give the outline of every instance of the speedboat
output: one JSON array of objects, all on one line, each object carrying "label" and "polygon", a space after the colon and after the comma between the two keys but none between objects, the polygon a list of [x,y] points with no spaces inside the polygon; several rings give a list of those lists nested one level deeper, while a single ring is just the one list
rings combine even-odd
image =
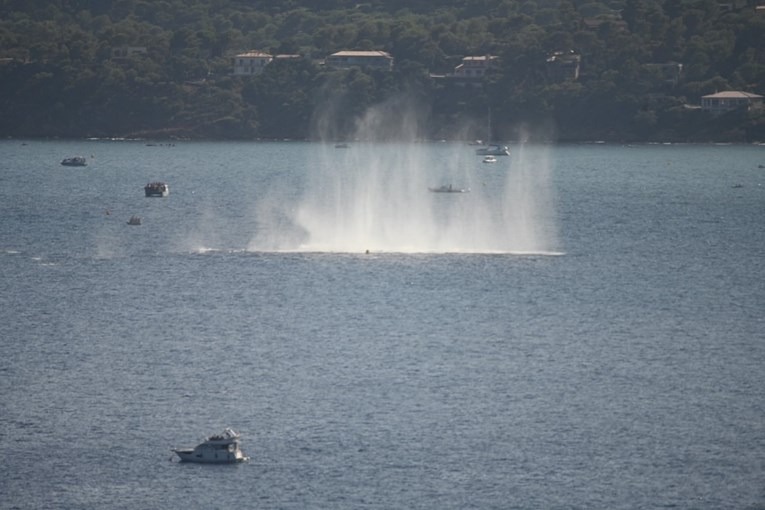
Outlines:
[{"label": "speedboat", "polygon": [[488,155],[483,158],[482,163],[496,163],[497,161],[496,157],[492,155]]},{"label": "speedboat", "polygon": [[470,191],[469,189],[465,188],[455,188],[450,184],[448,185],[444,185],[437,187],[428,187],[429,191],[439,193],[466,193]]},{"label": "speedboat", "polygon": [[146,197],[165,197],[169,195],[169,187],[166,183],[162,182],[149,182],[144,188]]},{"label": "speedboat", "polygon": [[171,450],[179,457],[181,462],[210,463],[226,464],[243,462],[249,460],[249,457],[245,456],[240,448],[240,435],[231,429],[227,427],[222,433],[210,436],[204,439],[205,440],[194,448],[180,448]]},{"label": "speedboat", "polygon": [[487,146],[476,149],[476,155],[488,156],[486,155],[499,156],[508,156],[510,153],[508,146],[502,146],[495,144],[487,145]]},{"label": "speedboat", "polygon": [[73,156],[75,157],[66,158],[61,161],[61,165],[68,166],[87,166],[87,162],[85,157],[79,156]]}]

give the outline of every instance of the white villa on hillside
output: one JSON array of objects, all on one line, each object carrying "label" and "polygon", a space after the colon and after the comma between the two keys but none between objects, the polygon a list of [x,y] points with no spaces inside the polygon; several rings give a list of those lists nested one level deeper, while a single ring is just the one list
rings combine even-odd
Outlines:
[{"label": "white villa on hillside", "polygon": [[718,114],[740,109],[749,110],[763,107],[763,96],[751,93],[739,91],[725,91],[714,94],[706,95],[701,98],[701,106],[703,110],[711,113]]},{"label": "white villa on hillside", "polygon": [[483,78],[487,71],[492,67],[498,63],[499,57],[488,55],[482,56],[467,56],[462,58],[462,63],[455,67],[452,76],[458,78]]},{"label": "white villa on hillside", "polygon": [[384,51],[339,51],[325,58],[325,65],[336,68],[365,67],[386,70],[392,70],[394,59],[390,54]]},{"label": "white villa on hillside", "polygon": [[260,74],[264,69],[273,59],[272,55],[258,51],[250,51],[245,53],[239,54],[233,57],[233,75],[247,76]]},{"label": "white villa on hillside", "polygon": [[465,86],[480,87],[488,70],[495,66],[499,63],[499,57],[488,55],[482,56],[469,56],[463,57],[460,64],[455,67],[452,73],[444,74],[430,74],[430,78],[438,80],[447,80],[459,86]]}]

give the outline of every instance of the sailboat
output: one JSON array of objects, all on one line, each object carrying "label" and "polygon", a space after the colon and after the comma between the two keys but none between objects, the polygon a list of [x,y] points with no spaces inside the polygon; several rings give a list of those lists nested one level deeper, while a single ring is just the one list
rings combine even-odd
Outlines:
[{"label": "sailboat", "polygon": [[[510,152],[508,147],[502,145],[490,143],[485,146],[479,148],[475,150],[475,155],[486,156],[509,156]],[[492,133],[491,126],[491,109],[489,109],[488,116],[488,127],[487,140],[491,140]]]}]

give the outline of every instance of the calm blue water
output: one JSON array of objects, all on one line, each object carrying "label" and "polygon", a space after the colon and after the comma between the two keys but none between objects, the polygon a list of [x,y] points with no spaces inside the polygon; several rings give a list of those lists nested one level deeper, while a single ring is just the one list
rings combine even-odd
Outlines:
[{"label": "calm blue water", "polygon": [[[765,508],[765,168],[765,146],[607,146],[513,147],[513,156],[495,165],[483,165],[467,145],[353,146],[346,151],[309,143],[189,143],[152,147],[140,142],[78,142],[2,141],[0,151],[0,508],[173,508],[376,509]],[[228,425],[241,432],[251,462],[233,467],[170,463],[171,447],[188,446]],[[170,182],[170,197],[146,199],[141,188],[151,179]],[[445,182],[472,188],[466,194],[431,194],[425,189]],[[63,168],[58,161],[78,153],[90,158],[87,168]],[[144,217],[140,227],[125,224],[132,213]]]}]

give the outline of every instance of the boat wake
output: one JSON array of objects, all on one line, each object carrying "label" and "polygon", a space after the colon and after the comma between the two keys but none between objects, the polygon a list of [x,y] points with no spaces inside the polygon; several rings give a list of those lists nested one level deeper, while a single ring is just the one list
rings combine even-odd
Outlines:
[{"label": "boat wake", "polygon": [[248,253],[248,250],[244,248],[225,248],[203,247],[188,249],[188,253],[195,255],[218,254],[222,253],[225,254],[231,254]]}]

